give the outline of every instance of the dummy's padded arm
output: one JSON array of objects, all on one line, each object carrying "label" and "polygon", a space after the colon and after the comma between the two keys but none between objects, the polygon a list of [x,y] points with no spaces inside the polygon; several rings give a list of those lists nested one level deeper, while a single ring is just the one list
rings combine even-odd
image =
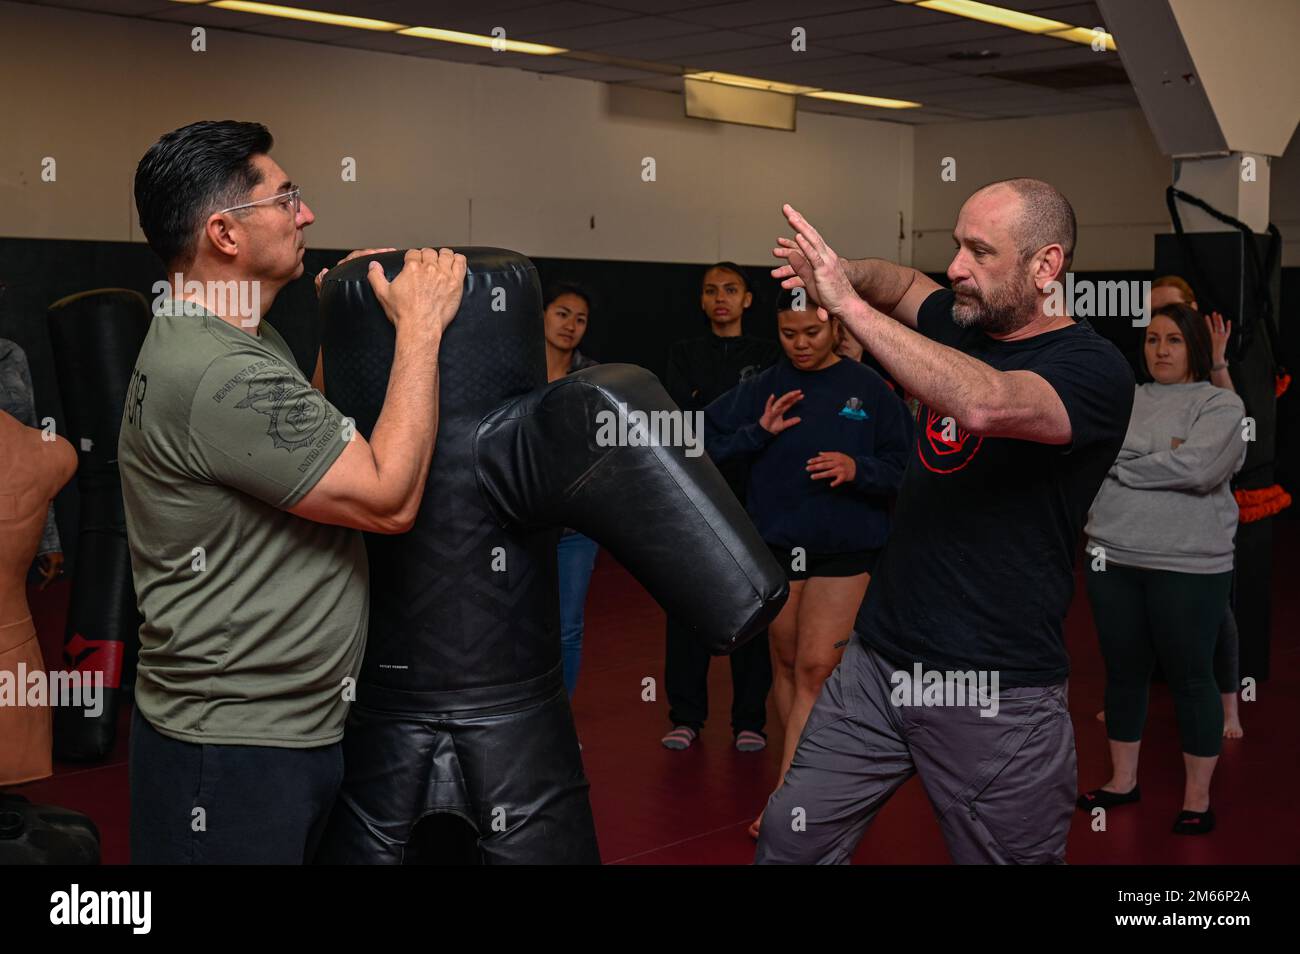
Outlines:
[{"label": "dummy's padded arm", "polygon": [[[611,552],[670,614],[692,628],[714,653],[729,653],[767,625],[783,606],[789,590],[784,574],[718,470],[703,451],[703,433],[691,427],[653,374],[634,365],[607,364],[572,374],[490,412],[479,425],[475,440],[475,476],[491,510],[502,524],[530,528],[566,526],[586,534]],[[618,446],[620,436],[632,445],[644,437],[665,442],[655,446]],[[640,411],[651,426],[639,431],[634,427]]]}]

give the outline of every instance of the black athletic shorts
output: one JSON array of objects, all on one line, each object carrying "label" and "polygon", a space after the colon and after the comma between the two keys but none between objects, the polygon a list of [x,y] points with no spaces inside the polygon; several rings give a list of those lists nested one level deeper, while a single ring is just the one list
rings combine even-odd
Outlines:
[{"label": "black athletic shorts", "polygon": [[[796,565],[795,558],[790,549],[769,544],[769,548],[790,581],[800,581],[815,577],[846,577],[873,572],[880,550],[875,549],[829,554],[807,553]],[[797,564],[802,569],[793,569]]]}]

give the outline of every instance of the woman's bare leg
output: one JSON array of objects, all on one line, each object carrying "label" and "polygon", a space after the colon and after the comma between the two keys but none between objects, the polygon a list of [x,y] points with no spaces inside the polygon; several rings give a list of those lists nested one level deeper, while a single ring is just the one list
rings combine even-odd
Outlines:
[{"label": "woman's bare leg", "polygon": [[1208,809],[1210,802],[1210,787],[1212,776],[1219,757],[1200,757],[1183,753],[1185,769],[1185,791],[1183,803],[1183,811],[1203,812]]},{"label": "woman's bare leg", "polygon": [[786,723],[781,776],[783,780],[791,764],[799,738],[823,683],[839,662],[870,579],[870,574],[863,573],[849,577],[816,577],[808,580],[802,595],[798,617],[798,638],[794,680],[794,699]]},{"label": "woman's bare leg", "polygon": [[[788,719],[794,698],[797,637],[797,619],[803,591],[806,581],[791,581],[789,597],[778,616],[769,626],[769,646],[772,664],[772,694],[778,715],[788,736]],[[761,810],[749,828],[749,834],[754,838],[758,837],[762,816]],[[778,788],[785,775],[783,771],[778,781]]]},{"label": "woman's bare leg", "polygon": [[794,696],[794,680],[797,640],[797,617],[805,581],[791,581],[789,598],[776,619],[769,626],[769,646],[772,664],[772,695],[783,726],[788,719]]},{"label": "woman's bare leg", "polygon": [[1106,791],[1118,794],[1128,794],[1137,783],[1137,776],[1140,742],[1120,742],[1112,739],[1108,741],[1112,766],[1112,777],[1102,788]]}]

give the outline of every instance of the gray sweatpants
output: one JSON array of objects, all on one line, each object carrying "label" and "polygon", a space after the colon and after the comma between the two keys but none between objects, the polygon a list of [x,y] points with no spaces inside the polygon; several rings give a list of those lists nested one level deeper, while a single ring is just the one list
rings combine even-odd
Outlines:
[{"label": "gray sweatpants", "polygon": [[913,774],[919,774],[955,863],[1062,864],[1076,795],[1076,761],[1073,727],[1068,713],[1066,684],[1045,687],[1002,689],[997,695],[997,714],[982,717],[979,703],[957,706],[894,705],[892,676],[900,669],[866,647],[854,632],[839,665],[825,683],[810,714],[783,785],[771,797],[763,818],[755,863],[847,863],[870,823],[889,797]]}]

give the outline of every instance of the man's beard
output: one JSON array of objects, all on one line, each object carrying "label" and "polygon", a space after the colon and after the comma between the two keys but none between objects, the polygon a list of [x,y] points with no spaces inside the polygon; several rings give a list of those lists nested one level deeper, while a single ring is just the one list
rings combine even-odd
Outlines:
[{"label": "man's beard", "polygon": [[958,292],[952,311],[954,321],[960,328],[976,327],[991,335],[1003,335],[1016,331],[1032,320],[1036,304],[1036,296],[1027,288],[1019,288],[1012,283],[1007,283],[987,295],[977,292]]}]

